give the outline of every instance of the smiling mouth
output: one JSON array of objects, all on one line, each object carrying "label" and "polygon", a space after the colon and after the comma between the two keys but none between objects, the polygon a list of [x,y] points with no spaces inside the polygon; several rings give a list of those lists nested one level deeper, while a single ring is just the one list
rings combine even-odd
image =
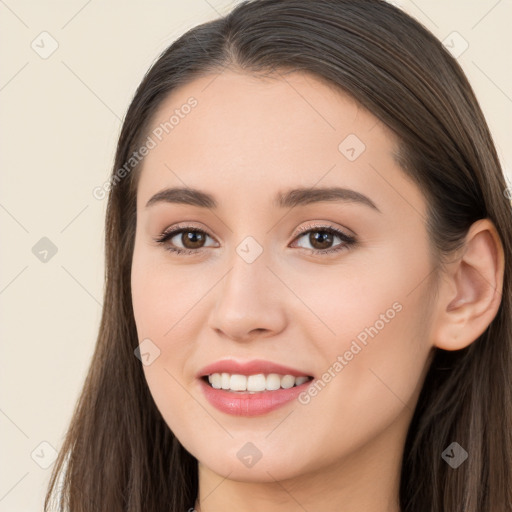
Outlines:
[{"label": "smiling mouth", "polygon": [[223,373],[214,373],[200,378],[214,389],[229,391],[235,393],[246,393],[251,394],[272,391],[276,391],[280,389],[288,389],[299,386],[312,380],[313,376],[299,376],[276,374],[277,373],[247,375]]}]

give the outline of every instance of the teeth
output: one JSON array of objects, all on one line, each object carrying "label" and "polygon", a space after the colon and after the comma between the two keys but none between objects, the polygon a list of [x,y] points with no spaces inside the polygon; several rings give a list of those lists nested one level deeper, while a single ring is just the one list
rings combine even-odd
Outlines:
[{"label": "teeth", "polygon": [[295,385],[299,386],[308,380],[308,377],[302,376],[304,377],[297,377],[295,380]]},{"label": "teeth", "polygon": [[247,376],[238,374],[219,373],[215,373],[208,376],[208,380],[214,389],[220,389],[232,391],[248,391],[249,393],[278,390],[279,388],[288,389],[303,384],[309,380],[309,377],[304,376],[296,377],[291,375],[267,374],[269,375],[259,374]]},{"label": "teeth", "polygon": [[215,388],[218,389],[222,388],[221,387],[221,374],[217,373],[213,374],[209,377],[210,384]]},{"label": "teeth", "polygon": [[247,390],[256,392],[260,391],[264,391],[266,388],[266,379],[265,375],[261,374],[256,374],[258,375],[252,375],[247,378]]},{"label": "teeth", "polygon": [[290,375],[285,375],[281,380],[281,387],[285,388],[283,389],[288,389],[294,386],[295,382],[295,377]]},{"label": "teeth", "polygon": [[269,374],[266,379],[266,389],[269,390],[276,390],[280,388],[281,386],[281,379],[279,375],[277,374]]},{"label": "teeth", "polygon": [[241,375],[233,374],[230,378],[230,389],[234,391],[245,391],[247,388],[247,378],[245,375]]},{"label": "teeth", "polygon": [[222,373],[221,376],[221,388],[224,390],[229,390],[230,388],[230,375],[227,373]]}]

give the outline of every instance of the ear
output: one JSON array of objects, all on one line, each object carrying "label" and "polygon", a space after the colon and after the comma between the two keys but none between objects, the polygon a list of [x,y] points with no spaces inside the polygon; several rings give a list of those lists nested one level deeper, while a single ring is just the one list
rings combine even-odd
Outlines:
[{"label": "ear", "polygon": [[495,317],[501,303],[504,271],[504,253],[502,244],[494,224],[488,219],[481,219],[473,224],[467,233],[464,246],[455,260],[447,265],[439,290],[436,319],[433,334],[433,343],[436,347],[450,351],[465,348],[473,342],[484,332]]}]

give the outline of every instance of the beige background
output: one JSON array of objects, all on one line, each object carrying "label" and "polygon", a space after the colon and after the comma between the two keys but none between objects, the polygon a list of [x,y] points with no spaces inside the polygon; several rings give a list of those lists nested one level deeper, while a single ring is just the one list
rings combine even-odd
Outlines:
[{"label": "beige background", "polygon": [[[101,312],[103,267],[103,226],[106,201],[94,199],[92,189],[104,183],[109,174],[122,117],[143,74],[159,53],[188,28],[227,12],[236,2],[224,0],[110,1],[89,0],[53,1],[0,0],[0,33],[2,66],[0,71],[1,149],[0,222],[3,240],[0,265],[1,365],[0,427],[2,434],[2,462],[0,470],[0,512],[39,511],[52,467],[54,450],[60,447],[94,347]],[[395,2],[429,28],[439,39],[453,41],[454,51],[466,50],[458,57],[478,96],[511,183],[512,139],[510,132],[512,116],[512,72],[510,64],[512,37],[508,20],[512,19],[512,0],[404,0]],[[43,236],[48,238],[57,250],[56,255],[40,253]],[[59,47],[49,56],[53,44]]]}]

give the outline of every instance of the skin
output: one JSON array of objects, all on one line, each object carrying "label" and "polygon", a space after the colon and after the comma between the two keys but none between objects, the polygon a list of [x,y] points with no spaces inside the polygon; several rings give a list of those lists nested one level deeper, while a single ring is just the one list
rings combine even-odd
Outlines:
[{"label": "skin", "polygon": [[[398,511],[400,464],[406,434],[434,347],[456,350],[471,344],[485,329],[497,312],[503,275],[503,251],[494,227],[488,219],[475,223],[466,237],[466,246],[450,260],[443,273],[436,272],[425,225],[426,205],[424,196],[392,159],[397,139],[390,130],[348,96],[310,75],[296,72],[264,79],[233,70],[205,76],[174,90],[161,105],[152,123],[155,128],[193,95],[199,103],[144,159],[137,191],[137,226],[132,271],[133,306],[139,340],[150,339],[161,352],[144,370],[149,389],[168,426],[199,463],[199,495],[195,510],[206,511]],[[402,308],[306,405],[294,401],[268,414],[249,418],[232,416],[216,410],[203,398],[196,375],[203,366],[227,357],[240,360],[263,359],[291,366],[319,379],[349,349],[353,340],[397,302]],[[322,202],[280,210],[272,205],[273,194],[290,188],[340,186],[366,194],[381,212],[356,202]],[[208,232],[202,251],[194,255],[174,255],[153,239],[179,222]],[[146,208],[147,200],[160,190],[170,186],[186,186],[213,194],[219,203],[217,210],[181,204],[158,203]],[[312,254],[310,249],[333,248],[345,242],[335,237],[329,245],[313,245],[308,234],[297,234],[298,227],[330,226],[356,236],[356,243],[334,254]],[[250,235],[264,250],[254,262],[248,264],[236,251],[237,246]],[[337,147],[350,134],[355,134],[367,148],[352,162]],[[236,455],[248,441],[254,444],[263,456],[248,469]],[[171,239],[177,247],[185,246],[181,234]],[[432,301],[434,284],[439,291]]]}]

